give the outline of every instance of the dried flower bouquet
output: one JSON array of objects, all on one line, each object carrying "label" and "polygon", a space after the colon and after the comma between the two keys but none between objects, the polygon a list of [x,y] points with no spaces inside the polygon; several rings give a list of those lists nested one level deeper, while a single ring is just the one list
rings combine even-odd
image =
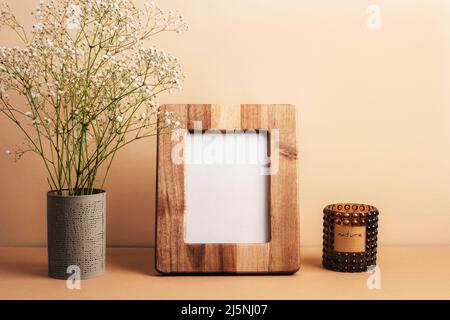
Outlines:
[{"label": "dried flower bouquet", "polygon": [[[162,92],[180,88],[184,79],[178,59],[160,49],[144,47],[144,42],[159,33],[168,31],[179,32],[188,30],[182,16],[173,12],[164,13],[152,3],[147,3],[144,9],[139,9],[129,0],[53,0],[40,2],[39,7],[32,14],[36,20],[29,35],[6,4],[0,5],[0,28],[8,27],[16,33],[22,44],[14,48],[0,47],[0,111],[16,125],[26,138],[23,144],[5,152],[19,160],[25,153],[32,152],[41,157],[48,172],[48,182],[51,189],[59,194],[80,195],[93,193],[96,187],[102,187],[117,151],[134,141],[170,130],[180,124],[172,113],[160,114],[155,98]],[[102,177],[98,180],[99,170],[103,166]],[[157,125],[158,118],[163,122]]]}]

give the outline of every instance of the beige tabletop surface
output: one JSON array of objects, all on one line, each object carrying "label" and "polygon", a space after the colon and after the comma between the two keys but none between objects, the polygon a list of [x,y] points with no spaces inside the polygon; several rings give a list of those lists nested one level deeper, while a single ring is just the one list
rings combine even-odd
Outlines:
[{"label": "beige tabletop surface", "polygon": [[146,248],[107,248],[107,267],[105,275],[96,279],[82,281],[80,290],[68,290],[65,280],[55,280],[47,277],[47,252],[45,248],[30,248],[16,247],[0,248],[0,299],[450,299],[450,246],[426,246],[422,247],[380,247],[376,282],[368,281],[372,284],[379,284],[381,288],[368,289],[367,280],[374,280],[374,274],[364,273],[353,274],[339,273],[326,270],[321,267],[321,248],[301,248],[301,269],[296,275],[287,276],[161,276],[156,273],[154,267],[154,249]]}]

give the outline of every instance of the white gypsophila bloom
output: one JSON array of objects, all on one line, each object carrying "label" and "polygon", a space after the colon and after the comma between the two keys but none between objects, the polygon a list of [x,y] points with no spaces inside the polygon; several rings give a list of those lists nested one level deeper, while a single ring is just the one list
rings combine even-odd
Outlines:
[{"label": "white gypsophila bloom", "polygon": [[42,32],[43,31],[45,27],[44,27],[43,23],[37,23],[32,26],[32,31],[36,33]]},{"label": "white gypsophila bloom", "polygon": [[71,18],[67,20],[67,22],[66,26],[68,30],[79,30],[81,27],[81,21],[79,19]]},{"label": "white gypsophila bloom", "polygon": [[81,8],[78,5],[72,4],[68,6],[68,13],[70,16],[74,16],[80,19],[82,12]]},{"label": "white gypsophila bloom", "polygon": [[[165,12],[151,2],[142,9],[135,5],[134,0],[45,0],[33,13],[33,24],[31,37],[22,32],[23,28],[13,20],[13,12],[4,15],[1,4],[0,26],[8,18],[9,27],[16,27],[15,31],[23,40],[18,48],[0,47],[0,113],[10,108],[20,116],[16,124],[28,131],[31,142],[24,145],[26,149],[31,148],[46,161],[51,158],[46,153],[52,151],[62,156],[54,161],[58,171],[73,176],[81,175],[79,181],[86,182],[89,189],[96,180],[97,165],[79,169],[74,166],[79,159],[79,152],[74,152],[74,148],[83,147],[82,157],[99,158],[98,163],[106,163],[110,153],[102,153],[97,150],[115,150],[134,140],[159,134],[157,123],[161,123],[163,131],[168,132],[181,124],[171,112],[166,115],[158,109],[157,98],[162,93],[181,88],[185,78],[177,58],[160,49],[146,47],[150,38],[165,31],[176,32],[187,30],[181,14],[176,11]],[[35,141],[37,134],[46,139],[59,139],[68,148],[60,148],[58,144],[51,143],[43,149]],[[85,186],[79,185],[66,186],[68,177],[54,177],[59,185],[76,190]],[[8,91],[20,94],[12,101],[7,101],[5,96]],[[12,155],[17,158],[22,154],[20,148],[12,150]],[[67,162],[58,159],[71,159],[75,160]]]},{"label": "white gypsophila bloom", "polygon": [[5,154],[8,156],[12,154],[11,150],[5,150]]},{"label": "white gypsophila bloom", "polygon": [[53,49],[54,48],[54,44],[52,40],[51,39],[47,39],[47,46],[49,49]]},{"label": "white gypsophila bloom", "polygon": [[66,24],[66,28],[69,30],[79,30],[81,27],[81,16],[82,12],[80,7],[77,5],[73,4],[68,7],[67,13],[68,17]]}]

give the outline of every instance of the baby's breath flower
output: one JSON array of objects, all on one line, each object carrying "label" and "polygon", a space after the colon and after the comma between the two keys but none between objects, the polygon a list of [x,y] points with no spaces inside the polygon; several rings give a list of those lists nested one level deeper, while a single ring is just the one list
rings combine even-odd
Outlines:
[{"label": "baby's breath flower", "polygon": [[47,46],[49,49],[53,49],[54,48],[54,44],[52,40],[51,39],[47,39]]},{"label": "baby's breath flower", "polygon": [[82,12],[80,7],[78,5],[72,4],[68,7],[67,13],[68,17],[66,24],[67,29],[70,30],[77,30],[81,29],[81,16]]},{"label": "baby's breath flower", "polygon": [[34,33],[38,33],[43,31],[44,29],[44,24],[40,23],[37,23],[32,26],[32,30]]},{"label": "baby's breath flower", "polygon": [[[14,121],[26,134],[27,142],[22,152],[19,148],[13,152],[17,159],[26,152],[33,151],[48,165],[49,159],[55,159],[50,168],[56,167],[56,171],[66,173],[66,177],[55,176],[49,170],[50,181],[56,181],[54,188],[61,186],[76,190],[83,186],[75,185],[67,186],[68,181],[86,181],[88,188],[96,181],[97,163],[108,163],[109,157],[126,144],[140,138],[152,136],[157,132],[157,118],[164,125],[163,130],[169,131],[181,124],[171,111],[161,115],[156,99],[161,92],[180,89],[185,77],[178,59],[161,49],[145,47],[146,41],[154,35],[165,31],[178,32],[188,30],[183,16],[176,11],[165,12],[150,1],[142,11],[130,0],[50,0],[41,2],[33,14],[35,21],[31,28],[32,37],[28,38],[7,5],[0,5],[0,26],[8,26],[23,40],[22,45],[14,47],[0,47],[0,114],[11,111],[15,114],[22,114],[29,121]],[[18,92],[22,100],[15,105],[8,99],[7,90]],[[41,139],[61,142],[48,144],[52,150],[48,150],[37,142]],[[91,167],[79,168],[75,165],[79,162],[89,163]],[[52,158],[55,153],[62,157]],[[80,179],[68,179],[73,176]]]},{"label": "baby's breath flower", "polygon": [[5,150],[5,154],[8,156],[10,156],[12,154],[11,150]]}]

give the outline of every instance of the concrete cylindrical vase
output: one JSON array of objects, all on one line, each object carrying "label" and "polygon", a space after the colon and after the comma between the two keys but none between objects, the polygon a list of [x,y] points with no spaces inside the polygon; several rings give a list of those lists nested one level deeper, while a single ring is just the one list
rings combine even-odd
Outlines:
[{"label": "concrete cylindrical vase", "polygon": [[103,274],[105,269],[105,242],[106,191],[101,190],[94,190],[93,194],[76,196],[59,195],[55,192],[48,192],[47,197],[48,258],[48,276],[59,279],[67,279],[73,274],[78,272],[81,279],[87,279],[97,277]]}]

